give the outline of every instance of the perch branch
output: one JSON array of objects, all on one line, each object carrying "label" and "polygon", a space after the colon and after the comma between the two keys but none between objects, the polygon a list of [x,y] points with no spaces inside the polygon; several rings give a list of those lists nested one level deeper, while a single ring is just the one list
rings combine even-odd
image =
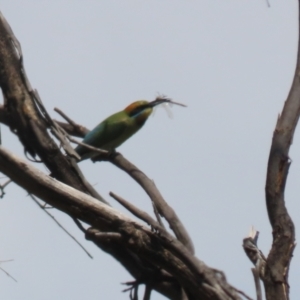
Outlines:
[{"label": "perch branch", "polygon": [[159,213],[166,218],[171,228],[174,232],[179,241],[193,254],[194,252],[194,247],[192,241],[183,224],[182,224],[174,210],[173,210],[163,198],[159,191],[156,187],[152,180],[151,180],[140,170],[134,165],[123,157],[120,153],[115,153],[117,154],[109,158],[112,163],[119,168],[124,171],[134,179],[146,192],[150,198],[154,203]]}]

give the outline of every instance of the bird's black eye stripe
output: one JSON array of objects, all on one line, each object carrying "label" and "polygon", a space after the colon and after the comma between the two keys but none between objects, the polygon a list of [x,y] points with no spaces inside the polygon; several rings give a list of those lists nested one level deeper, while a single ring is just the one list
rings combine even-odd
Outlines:
[{"label": "bird's black eye stripe", "polygon": [[137,107],[133,110],[130,112],[130,116],[134,116],[138,114],[144,110],[146,107],[147,109],[147,105],[142,105],[138,107]]}]

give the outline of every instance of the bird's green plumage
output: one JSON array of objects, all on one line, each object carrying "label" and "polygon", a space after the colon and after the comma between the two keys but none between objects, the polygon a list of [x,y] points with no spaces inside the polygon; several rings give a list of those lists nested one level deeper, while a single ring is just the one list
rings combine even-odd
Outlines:
[{"label": "bird's green plumage", "polygon": [[[152,106],[147,106],[150,102],[141,100],[133,103],[121,111],[112,115],[103,121],[99,124],[91,131],[87,134],[83,140],[83,143],[87,144],[100,149],[111,151],[118,147],[139,130],[144,124],[149,116],[152,112]],[[100,154],[90,150],[83,146],[79,145],[74,150],[81,156],[81,160],[94,157]]]}]

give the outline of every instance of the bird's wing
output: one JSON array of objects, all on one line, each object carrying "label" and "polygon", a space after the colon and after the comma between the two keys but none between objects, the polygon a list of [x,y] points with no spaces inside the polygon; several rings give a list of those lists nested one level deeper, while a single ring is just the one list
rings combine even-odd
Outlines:
[{"label": "bird's wing", "polygon": [[93,146],[101,148],[101,146],[105,146],[105,145],[109,144],[120,137],[125,131],[127,127],[127,119],[123,119],[114,121],[114,122],[110,121],[109,123],[107,122],[103,122],[100,124],[94,129],[89,133],[87,135],[84,139],[84,142]]},{"label": "bird's wing", "polygon": [[[123,118],[112,122],[113,121],[108,122],[105,120],[97,126],[91,131],[86,135],[82,142],[89,145],[99,148],[104,148],[102,149],[111,150],[108,148],[113,148],[117,147],[118,141],[120,137],[125,131],[127,127],[128,118]],[[79,145],[76,149],[77,153],[82,156],[86,153],[91,151],[85,147]]]}]

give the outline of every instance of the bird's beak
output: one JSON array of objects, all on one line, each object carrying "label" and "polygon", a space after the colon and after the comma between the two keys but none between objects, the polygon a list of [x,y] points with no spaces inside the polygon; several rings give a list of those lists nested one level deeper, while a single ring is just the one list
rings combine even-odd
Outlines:
[{"label": "bird's beak", "polygon": [[166,102],[167,101],[163,101],[160,99],[155,99],[155,100],[148,103],[147,106],[152,108],[156,106]]},{"label": "bird's beak", "polygon": [[168,103],[177,105],[181,106],[186,107],[186,105],[176,102],[169,98],[163,97],[158,97],[153,101],[148,103],[147,106],[152,108],[156,106],[164,103]]}]

